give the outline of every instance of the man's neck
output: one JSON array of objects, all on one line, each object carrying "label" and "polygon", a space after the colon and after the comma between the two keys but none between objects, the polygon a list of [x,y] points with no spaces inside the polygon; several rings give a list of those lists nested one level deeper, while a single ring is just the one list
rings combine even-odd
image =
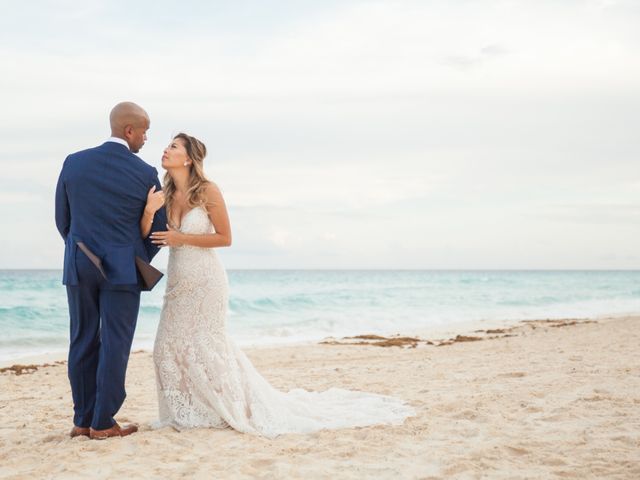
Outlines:
[{"label": "man's neck", "polygon": [[127,149],[131,149],[130,148],[127,142],[123,139],[118,137],[112,136],[108,138],[107,141],[110,142],[118,143],[127,147]]}]

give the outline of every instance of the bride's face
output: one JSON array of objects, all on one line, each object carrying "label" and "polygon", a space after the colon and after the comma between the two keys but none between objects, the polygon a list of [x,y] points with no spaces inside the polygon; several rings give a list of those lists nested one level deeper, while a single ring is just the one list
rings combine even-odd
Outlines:
[{"label": "bride's face", "polygon": [[165,170],[181,168],[189,168],[190,162],[183,140],[178,138],[172,140],[170,144],[164,149],[162,159],[162,166]]}]

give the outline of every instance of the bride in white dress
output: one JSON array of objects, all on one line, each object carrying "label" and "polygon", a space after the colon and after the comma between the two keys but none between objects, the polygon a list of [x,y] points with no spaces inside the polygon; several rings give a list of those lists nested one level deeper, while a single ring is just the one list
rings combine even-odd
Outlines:
[{"label": "bride in white dress", "polygon": [[[409,416],[415,415],[413,408],[396,398],[377,394],[333,388],[321,393],[296,389],[286,393],[276,390],[257,371],[246,356],[226,334],[226,318],[229,293],[226,273],[215,252],[215,247],[225,247],[231,245],[231,230],[224,200],[218,187],[204,177],[203,162],[206,152],[205,145],[191,136],[181,133],[176,136],[164,151],[161,164],[167,171],[163,193],[150,191],[145,214],[148,218],[165,203],[170,224],[167,231],[151,233],[153,242],[170,248],[165,297],[153,353],[156,375],[160,425],[170,425],[178,429],[198,427],[233,428],[237,431],[272,437],[285,433],[302,433],[320,430],[383,424],[400,424]],[[143,236],[148,236],[150,227],[143,217],[141,227]]]}]

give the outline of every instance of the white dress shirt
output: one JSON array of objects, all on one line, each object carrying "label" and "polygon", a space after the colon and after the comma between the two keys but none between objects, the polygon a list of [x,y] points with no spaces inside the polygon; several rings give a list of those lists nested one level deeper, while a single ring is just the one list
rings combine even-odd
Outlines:
[{"label": "white dress shirt", "polygon": [[113,142],[118,143],[123,145],[129,149],[130,149],[128,143],[124,140],[120,138],[116,137],[110,137],[105,141],[109,142]]}]

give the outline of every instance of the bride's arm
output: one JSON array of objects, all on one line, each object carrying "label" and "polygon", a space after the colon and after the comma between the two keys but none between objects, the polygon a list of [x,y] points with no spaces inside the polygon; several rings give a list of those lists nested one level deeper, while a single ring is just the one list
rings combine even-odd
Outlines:
[{"label": "bride's arm", "polygon": [[226,206],[224,199],[217,185],[210,183],[207,187],[205,194],[207,203],[207,212],[216,233],[208,234],[190,234],[180,233],[181,244],[207,248],[222,247],[230,246],[232,242],[232,237],[230,223]]},{"label": "bride's arm", "polygon": [[154,186],[148,191],[147,202],[140,221],[140,225],[141,235],[143,239],[147,238],[151,230],[155,214],[164,204],[164,193],[161,191],[155,191],[156,187]]},{"label": "bride's arm", "polygon": [[205,248],[225,247],[231,245],[232,239],[230,223],[224,199],[218,187],[211,182],[207,187],[205,193],[207,205],[207,212],[216,233],[208,234],[187,234],[171,228],[165,232],[153,232],[151,236],[153,243],[163,246],[180,246],[187,245]]}]

